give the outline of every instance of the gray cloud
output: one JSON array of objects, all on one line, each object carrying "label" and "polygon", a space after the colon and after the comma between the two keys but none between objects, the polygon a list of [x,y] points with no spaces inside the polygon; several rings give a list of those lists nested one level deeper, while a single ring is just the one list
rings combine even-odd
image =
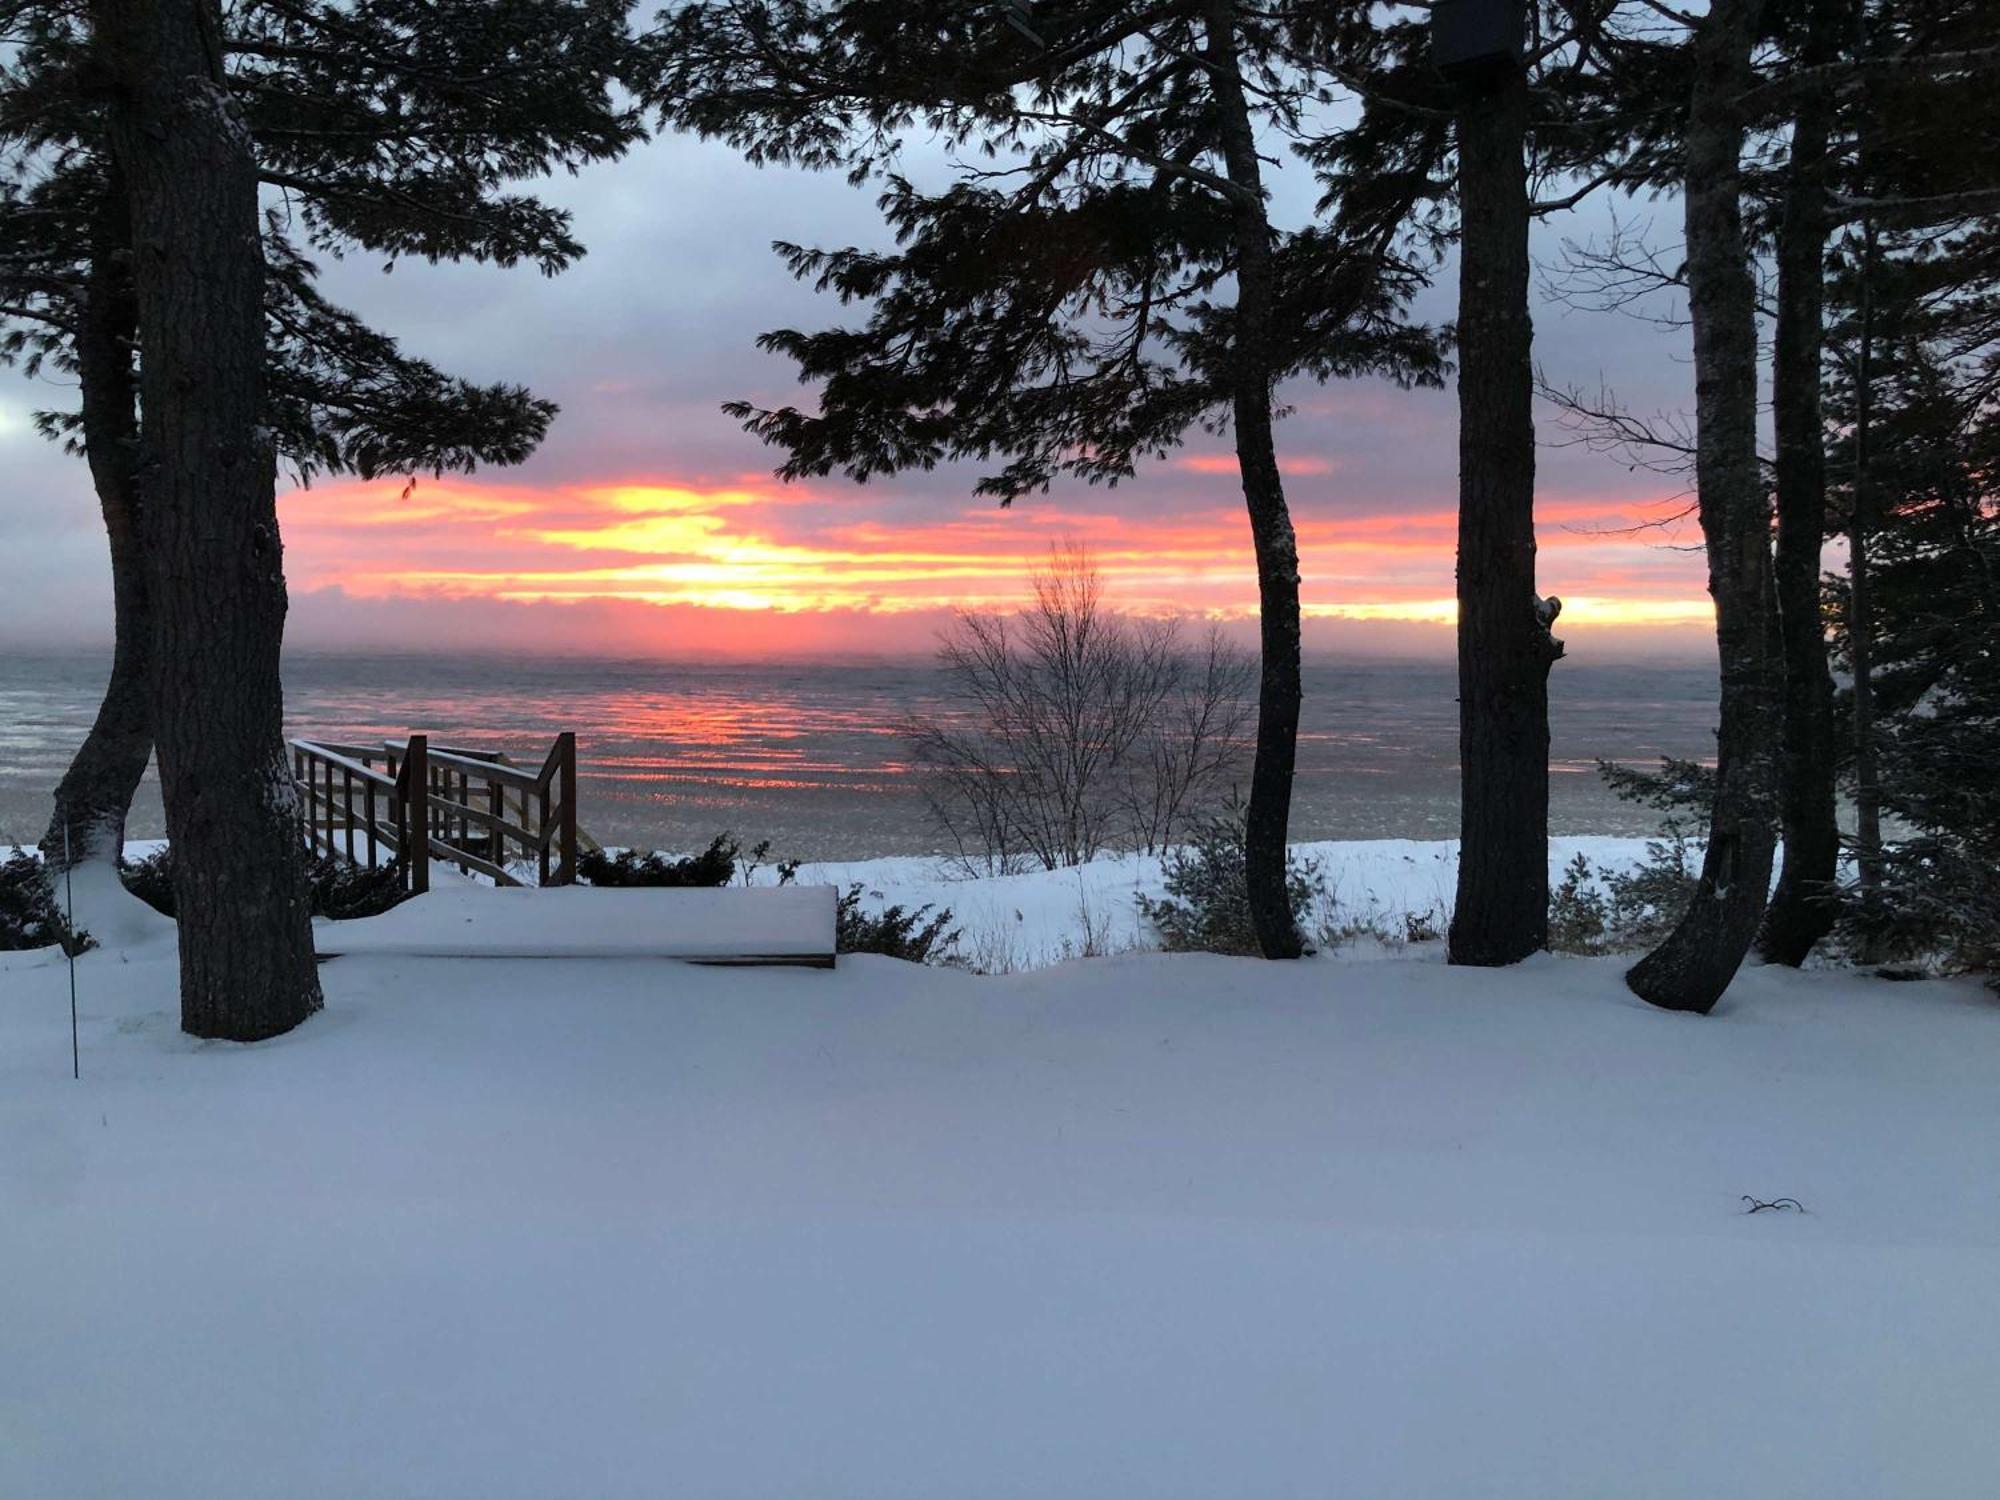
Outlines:
[{"label": "gray cloud", "polygon": [[[871,192],[834,175],[749,167],[723,146],[668,137],[616,163],[548,184],[548,195],[571,209],[590,254],[567,275],[546,280],[532,270],[402,263],[385,276],[379,258],[355,256],[326,266],[324,288],[402,339],[409,349],[467,377],[523,381],[564,408],[546,447],[506,482],[549,487],[647,475],[710,484],[769,471],[775,456],[717,410],[731,396],[773,403],[801,398],[788,362],[755,349],[755,335],[776,325],[824,326],[844,310],[790,280],[769,242],[878,243],[884,238]],[[0,536],[0,640],[99,638],[106,630],[109,594],[94,502],[82,466],[27,430],[26,411],[70,399],[58,383],[30,386],[15,375],[0,378]],[[1451,506],[1456,487],[1455,412],[1448,392],[1400,393],[1377,381],[1286,391],[1298,409],[1279,434],[1288,458],[1318,460],[1326,472],[1297,474],[1289,486],[1302,519],[1433,513]],[[1692,402],[1683,338],[1624,318],[1579,314],[1545,302],[1537,309],[1538,357],[1554,378],[1596,387],[1601,377],[1642,410]],[[828,503],[786,517],[788,535],[828,538],[860,518],[891,526],[985,506],[969,497],[973,471],[963,467],[888,481],[835,499],[838,480],[816,486]],[[1160,465],[1112,494],[1061,492],[1025,504],[1142,516],[1183,514],[1235,503],[1231,477]],[[1549,448],[1542,456],[1543,492],[1552,497],[1655,497],[1671,486],[1576,449]],[[1593,205],[1537,230],[1538,254],[1608,228],[1608,206]],[[1691,576],[1681,555],[1652,553],[1643,541],[1629,544],[1634,575]],[[1296,165],[1278,175],[1280,213],[1309,213],[1312,184]],[[1418,309],[1427,318],[1449,318],[1453,300],[1450,267]],[[1656,217],[1671,232],[1671,202]],[[1224,451],[1210,438],[1198,451]]]}]

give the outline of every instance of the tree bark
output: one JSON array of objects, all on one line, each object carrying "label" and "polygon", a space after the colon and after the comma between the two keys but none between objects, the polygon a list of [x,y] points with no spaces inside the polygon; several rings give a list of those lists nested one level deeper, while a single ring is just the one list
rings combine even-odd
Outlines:
[{"label": "tree bark", "polygon": [[1510,59],[1460,85],[1457,128],[1462,233],[1458,325],[1459,474],[1457,624],[1461,773],[1461,849],[1448,952],[1452,964],[1504,966],[1546,947],[1548,905],[1548,676],[1563,647],[1550,634],[1554,611],[1536,595],[1535,469],[1528,240],[1530,213],[1525,157],[1529,94],[1524,70]]},{"label": "tree bark", "polygon": [[141,518],[154,627],[151,697],[177,901],[183,1030],[195,1035],[249,1041],[289,1031],[321,1005],[308,912],[294,790],[283,752],[279,656],[286,600],[276,513],[274,441],[264,423],[264,278],[254,151],[247,129],[221,78],[220,17],[215,0],[93,0],[94,35],[113,85],[109,115],[112,144],[130,191],[141,358]]},{"label": "tree bark", "polygon": [[[1824,256],[1829,229],[1824,194],[1831,103],[1822,91],[1805,96],[1795,120],[1777,247],[1778,303],[1774,357],[1777,535],[1775,571],[1784,654],[1783,753],[1780,806],[1784,853],[1777,889],[1765,917],[1759,945],[1766,960],[1797,967],[1833,926],[1839,849],[1833,699],[1820,586],[1821,556],[1826,520],[1826,472],[1822,407]],[[1804,60],[1809,66],[1825,60],[1825,37],[1810,36]],[[1821,7],[1813,23],[1817,32],[1825,32],[1833,8]]]},{"label": "tree bark", "polygon": [[1721,686],[1717,789],[1702,872],[1686,913],[1665,940],[1626,974],[1627,985],[1640,997],[1663,1008],[1707,1013],[1726,989],[1748,951],[1766,906],[1776,838],[1776,743],[1779,731],[1775,603],[1770,544],[1770,503],[1756,451],[1758,373],[1754,286],[1741,215],[1740,162],[1745,133],[1740,100],[1752,84],[1751,54],[1760,6],[1757,0],[1715,0],[1695,28],[1693,81],[1685,148],[1686,257],[1697,383],[1697,488],[1716,614]]},{"label": "tree bark", "polygon": [[89,275],[75,344],[85,453],[109,540],[114,601],[114,652],[110,678],[93,725],[56,789],[52,816],[41,845],[48,869],[59,870],[68,862],[121,857],[128,811],[153,750],[149,697],[150,620],[144,558],[139,537],[137,384],[133,364],[138,315],[131,275],[130,209],[126,185],[114,164],[107,162],[105,188],[93,220]]},{"label": "tree bark", "polygon": [[1246,874],[1250,912],[1262,955],[1268,959],[1297,959],[1304,950],[1287,882],[1288,830],[1302,692],[1299,564],[1296,541],[1276,457],[1272,413],[1272,330],[1273,278],[1270,229],[1250,112],[1240,79],[1233,0],[1211,0],[1207,14],[1206,56],[1226,177],[1238,191],[1234,206],[1237,261],[1237,292],[1231,374],[1232,419],[1241,483],[1250,521],[1259,582],[1260,652],[1259,714],[1246,819]]},{"label": "tree bark", "polygon": [[1872,287],[1875,275],[1876,230],[1871,222],[1863,221],[1863,250],[1859,294],[1851,512],[1849,520],[1849,657],[1853,678],[1855,759],[1856,859],[1860,887],[1871,891],[1880,884],[1882,868],[1879,765],[1876,743],[1873,695],[1873,615],[1872,584],[1873,497],[1869,471],[1872,421],[1873,310]]}]

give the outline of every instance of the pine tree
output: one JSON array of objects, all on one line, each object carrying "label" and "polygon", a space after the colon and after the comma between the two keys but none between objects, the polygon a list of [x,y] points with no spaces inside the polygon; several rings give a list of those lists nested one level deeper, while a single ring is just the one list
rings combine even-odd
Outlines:
[{"label": "pine tree", "polygon": [[[1836,741],[1820,576],[1820,537],[1830,527],[1847,535],[1852,604],[1869,615],[1875,507],[1871,485],[1846,485],[1846,515],[1835,518],[1829,506],[1822,385],[1859,394],[1837,426],[1848,457],[1832,467],[1851,478],[1854,452],[1869,448],[1879,338],[1866,332],[1886,270],[1875,249],[1885,229],[1930,245],[2000,206],[1982,119],[1991,115],[1991,82],[2000,72],[2000,16],[1975,0],[1927,0],[1829,5],[1793,0],[1775,8],[1770,39],[1778,51],[1757,94],[1767,130],[1790,122],[1789,145],[1782,169],[1766,170],[1760,192],[1771,204],[1779,292],[1773,377],[1777,432],[1777,569],[1786,653],[1786,736],[1782,808],[1786,862],[1759,941],[1766,958],[1796,965],[1830,927],[1837,908]],[[1857,742],[1853,754],[1858,856],[1864,880],[1873,881],[1879,859],[1882,776],[1876,751],[1870,629],[1849,639]],[[1829,248],[1844,234],[1851,300],[1838,377],[1826,364],[1825,271]]]},{"label": "pine tree", "polygon": [[1766,960],[1797,966],[1832,928],[1839,852],[1833,691],[1820,582],[1822,545],[1828,523],[1823,399],[1825,262],[1832,225],[1832,136],[1838,123],[1836,91],[1817,77],[1842,53],[1845,16],[1832,4],[1794,4],[1774,17],[1773,30],[1802,82],[1792,92],[1790,135],[1772,209],[1777,302],[1773,348],[1775,578],[1783,657],[1783,751],[1779,796],[1784,861],[1757,942]]},{"label": "pine tree", "polygon": [[1848,695],[1856,796],[1911,830],[1904,838],[1871,841],[1865,824],[1856,842],[1861,878],[1849,898],[1848,921],[1866,955],[1943,956],[1958,965],[1991,967],[2000,961],[2000,511],[2000,170],[1983,144],[2000,124],[1992,61],[2000,20],[1977,6],[1940,3],[1872,18],[1865,56],[1956,58],[1924,68],[1870,68],[1858,105],[1913,124],[1874,135],[1858,158],[1842,205],[1854,222],[1842,242],[1830,291],[1836,358],[1828,405],[1840,436],[1831,457],[1834,506],[1850,536],[1850,578],[1835,594],[1837,636],[1854,687]]},{"label": "pine tree", "polygon": [[[1940,955],[1970,968],[2000,965],[2000,402],[2000,325],[1991,263],[1980,273],[1984,286],[1951,288],[1943,279],[1970,267],[1964,253],[1993,238],[1991,228],[1946,243],[1935,264],[1890,254],[1878,261],[1874,295],[1886,345],[1876,366],[1868,483],[1876,498],[1871,554],[1872,610],[1868,621],[1880,809],[1910,831],[1875,850],[1868,875],[1850,895],[1849,925],[1871,957]],[[1855,624],[1851,588],[1843,600],[1841,641],[1852,663]]]},{"label": "pine tree", "polygon": [[[355,248],[440,258],[531,259],[552,274],[580,253],[564,214],[506,189],[512,178],[617,154],[640,134],[635,116],[612,101],[606,86],[630,60],[630,40],[617,7],[528,0],[508,5],[260,5],[228,11],[225,78],[257,135],[261,179],[284,186],[287,209],[266,219],[268,414],[282,460],[295,476],[467,471],[479,463],[519,463],[541,439],[555,408],[513,385],[476,385],[444,375],[317,294],[314,262],[292,243],[286,219],[303,218],[315,247],[332,254]],[[15,146],[21,184],[0,199],[0,235],[15,253],[0,261],[0,316],[13,323],[4,352],[76,371],[81,410],[45,417],[43,426],[85,450],[111,538],[117,630],[112,676],[96,723],[59,789],[44,852],[116,855],[127,809],[149,754],[147,591],[137,550],[137,504],[127,477],[136,427],[129,245],[103,134],[101,86],[79,18],[61,7],[17,3],[3,8],[22,45],[1,82],[0,127]]]},{"label": "pine tree", "polygon": [[[205,914],[183,925],[183,1025],[199,1034],[245,1037],[285,1029],[318,1003],[303,903],[288,899],[298,852],[281,745],[277,656],[284,606],[276,527],[258,473],[279,453],[298,473],[439,470],[519,460],[540,440],[554,409],[513,386],[478,387],[446,377],[316,294],[311,261],[291,244],[285,211],[259,221],[256,183],[280,185],[315,248],[534,262],[553,273],[580,253],[564,213],[504,189],[517,176],[615,155],[642,133],[636,114],[612,99],[609,85],[632,58],[622,8],[532,0],[506,4],[262,5],[232,10],[118,0],[81,19],[57,6],[10,6],[17,49],[0,94],[0,127],[16,148],[16,178],[0,202],[0,291],[12,355],[65,362],[78,370],[82,411],[46,422],[85,446],[112,539],[120,642],[103,713],[60,796],[50,844],[81,822],[80,851],[114,855],[150,738],[157,734],[180,910]],[[234,364],[209,401],[166,399],[189,382],[148,368],[144,350],[184,373],[194,352],[172,319],[217,318],[253,294],[259,368],[252,378]],[[214,215],[234,212],[239,136],[249,143],[251,265],[196,252],[203,235],[239,233],[175,213],[178,194],[215,194]],[[237,454],[225,476],[186,456],[138,465],[179,433],[207,432],[212,454]],[[178,130],[194,100],[213,101],[227,124],[213,140]],[[217,585],[233,564],[204,546],[248,535],[242,593]],[[169,275],[144,251],[159,242],[181,247]],[[254,435],[238,433],[243,400],[255,399]],[[226,357],[241,364],[253,341],[233,335]],[[152,387],[141,431],[131,398]],[[134,156],[148,162],[148,187],[133,178]]]},{"label": "pine tree", "polygon": [[1675,53],[1618,18],[1617,0],[1450,0],[1416,21],[1400,10],[1356,10],[1341,30],[1337,72],[1362,98],[1361,122],[1312,147],[1344,226],[1392,226],[1419,261],[1458,246],[1459,464],[1457,578],[1462,843],[1448,953],[1455,964],[1510,964],[1545,946],[1548,920],[1548,679],[1565,648],[1552,632],[1562,601],[1541,597],[1536,578],[1533,331],[1529,305],[1529,226],[1611,187],[1655,187],[1671,169],[1661,149],[1658,111],[1633,110],[1633,99],[1686,93],[1674,71]]},{"label": "pine tree", "polygon": [[[766,333],[763,344],[796,360],[802,380],[822,382],[817,410],[730,408],[756,433],[786,450],[785,477],[845,473],[857,479],[963,458],[999,463],[976,487],[1004,504],[1065,477],[1115,484],[1202,422],[1232,428],[1258,574],[1262,647],[1258,727],[1246,833],[1251,908],[1265,956],[1294,957],[1302,948],[1285,881],[1285,849],[1301,689],[1298,556],[1273,438],[1274,388],[1285,377],[1383,373],[1406,383],[1439,381],[1440,345],[1399,315],[1422,278],[1386,242],[1272,223],[1259,160],[1272,137],[1303,135],[1302,114],[1326,94],[1324,16],[1280,18],[1237,0],[967,4],[960,0],[736,0],[675,7],[652,38],[659,70],[647,94],[671,121],[735,143],[754,160],[788,160],[880,179],[895,251],[781,247],[794,273],[869,312],[858,328]],[[933,192],[897,171],[894,147],[914,127],[995,162]]]},{"label": "pine tree", "polygon": [[[1776,0],[1762,8],[1754,76],[1740,92],[1740,210],[1745,247],[1771,250],[1777,287],[1772,377],[1775,410],[1776,614],[1784,728],[1778,807],[1786,845],[1786,865],[1759,935],[1766,957],[1799,963],[1833,922],[1839,845],[1835,809],[1836,743],[1819,557],[1829,511],[1823,387],[1826,367],[1825,269],[1829,244],[1842,227],[1890,209],[1906,223],[1937,227],[1994,202],[1966,168],[1984,159],[1964,125],[1979,113],[1972,101],[1943,94],[1998,63],[1991,16],[1957,0],[1854,9]],[[1599,79],[1626,108],[1608,112],[1613,143],[1597,150],[1653,165],[1648,181],[1662,187],[1682,173],[1693,128],[1644,105],[1695,53],[1672,38],[1640,43],[1652,61],[1606,46]],[[1852,634],[1859,738],[1857,800],[1863,848],[1874,844],[1875,807],[1867,628]],[[1583,262],[1600,274],[1599,290],[1677,284],[1666,263],[1618,248]],[[1592,411],[1572,395],[1561,399],[1606,446],[1673,448],[1671,439],[1613,409]],[[1867,617],[1870,489],[1865,485],[1845,523],[1857,582],[1849,612]],[[1635,7],[1620,29],[1636,38],[1635,18],[1657,32],[1669,12]],[[1871,425],[1865,398],[1852,408],[1852,429],[1863,448]],[[1892,184],[1865,167],[1887,157],[1903,168]],[[1731,697],[1742,705],[1747,693],[1724,674],[1726,741]],[[1696,259],[1691,239],[1687,280],[1693,284]],[[1697,372],[1714,393],[1712,365]],[[1743,881],[1734,894],[1753,900]]]},{"label": "pine tree", "polygon": [[1780,665],[1770,542],[1771,502],[1759,464],[1756,442],[1758,375],[1755,285],[1743,220],[1742,169],[1746,140],[1745,97],[1753,84],[1752,53],[1758,38],[1760,0],[1716,0],[1691,30],[1691,87],[1682,157],[1688,283],[1697,388],[1697,487],[1717,628],[1722,687],[1716,788],[1701,875],[1686,913],[1665,940],[1627,973],[1627,986],[1652,1005],[1707,1013],[1728,987],[1752,941],[1765,909],[1775,848]]},{"label": "pine tree", "polygon": [[1532,328],[1529,310],[1529,74],[1520,55],[1527,31],[1525,3],[1507,0],[1477,9],[1466,5],[1434,11],[1433,25],[1442,44],[1453,22],[1504,21],[1505,38],[1471,42],[1475,56],[1451,55],[1461,230],[1458,315],[1459,481],[1457,577],[1461,792],[1460,861],[1447,951],[1453,963],[1488,965],[1516,962],[1548,944],[1548,675],[1561,650],[1549,628],[1555,616],[1538,595],[1535,570]]},{"label": "pine tree", "polygon": [[279,659],[285,592],[275,504],[275,454],[264,419],[264,264],[259,245],[255,158],[239,115],[223,86],[212,45],[219,14],[207,0],[93,0],[92,23],[109,85],[106,134],[130,203],[133,302],[139,331],[141,413],[137,485],[153,633],[153,715],[168,828],[175,854],[183,1030],[197,1036],[252,1041],[290,1030],[321,1005],[293,795],[283,747]]}]

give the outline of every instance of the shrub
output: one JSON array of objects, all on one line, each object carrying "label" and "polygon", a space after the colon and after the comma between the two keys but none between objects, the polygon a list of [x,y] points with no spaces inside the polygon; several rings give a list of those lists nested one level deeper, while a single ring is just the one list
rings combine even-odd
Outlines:
[{"label": "shrub", "polygon": [[[1906,835],[1883,846],[1871,882],[1854,881],[1844,891],[1838,931],[1863,963],[1904,962],[1941,972],[1992,970],[2000,965],[2000,622],[1989,609],[1983,625],[1973,620],[1977,612],[1962,604],[1950,630],[1915,631],[1905,638],[1915,659],[1879,680],[1904,701],[1882,718],[1880,786],[1884,811]],[[1992,564],[2000,566],[2000,531],[1987,532]]]},{"label": "shrub", "polygon": [[740,844],[727,833],[717,834],[708,847],[696,855],[677,857],[639,849],[624,849],[614,855],[599,851],[584,851],[578,857],[578,873],[583,883],[600,887],[653,887],[664,888],[719,887],[729,884],[736,873]]},{"label": "shrub", "polygon": [[1331,911],[1315,932],[1315,945],[1320,951],[1337,952],[1344,948],[1371,943],[1390,950],[1400,949],[1405,943],[1378,915],[1346,916]]},{"label": "shrub", "polygon": [[[404,887],[400,865],[394,861],[374,868],[346,863],[327,855],[311,859],[308,868],[308,907],[312,916],[341,920],[372,916],[391,909],[410,895]],[[170,846],[164,846],[141,860],[121,863],[120,875],[127,889],[168,918],[176,916]]]},{"label": "shrub", "polygon": [[120,878],[128,891],[162,914],[172,918],[176,913],[172,881],[172,865],[169,848],[164,846],[136,861],[120,860]]},{"label": "shrub", "polygon": [[82,952],[92,944],[88,933],[71,930],[49,884],[41,861],[31,854],[17,853],[0,864],[0,950],[32,949],[57,944],[70,954]]},{"label": "shrub", "polygon": [[1593,955],[1648,947],[1660,941],[1677,924],[1694,892],[1698,874],[1691,840],[1682,824],[1670,819],[1667,833],[1648,842],[1646,859],[1630,870],[1603,870],[1578,853],[1566,868],[1563,880],[1551,894],[1549,910],[1549,947],[1554,951]]},{"label": "shrub", "polygon": [[961,934],[950,925],[954,916],[950,908],[938,909],[929,904],[912,909],[895,904],[874,915],[861,910],[864,887],[857,882],[837,897],[836,953],[870,953],[917,963],[942,962]]},{"label": "shrub", "polygon": [[1943,972],[2000,970],[2000,870],[1980,859],[1966,857],[1962,839],[1920,835],[1883,847],[1879,882],[1871,888],[1856,884],[1843,892],[1843,905],[1836,931],[1850,950],[1871,962],[1904,962]]},{"label": "shrub", "polygon": [[[1212,818],[1198,825],[1192,843],[1169,851],[1163,865],[1165,896],[1157,901],[1142,894],[1136,898],[1140,913],[1157,929],[1163,949],[1255,956],[1260,952],[1250,912],[1243,812],[1239,809],[1228,815]],[[1317,862],[1288,856],[1287,884],[1293,911],[1303,913],[1316,905],[1324,885]]]},{"label": "shrub", "polygon": [[1432,908],[1419,913],[1405,912],[1403,920],[1404,929],[1403,940],[1407,944],[1423,944],[1444,940],[1446,924],[1441,914]]},{"label": "shrub", "polygon": [[373,869],[322,858],[312,865],[308,907],[313,915],[341,921],[380,914],[403,902],[411,893],[405,889],[400,864],[394,861]]},{"label": "shrub", "polygon": [[1609,902],[1597,888],[1598,875],[1586,856],[1579,852],[1565,868],[1564,878],[1551,894],[1548,921],[1548,946],[1553,951],[1596,955],[1608,949],[1611,924]]},{"label": "shrub", "polygon": [[1663,835],[1648,841],[1646,859],[1630,870],[1608,872],[1602,877],[1610,898],[1609,933],[1620,947],[1650,946],[1664,939],[1684,915],[1698,883],[1699,867],[1694,841],[1686,825],[1670,817]]},{"label": "shrub", "polygon": [[1596,766],[1602,779],[1619,798],[1664,813],[1658,836],[1648,840],[1646,858],[1632,870],[1598,870],[1580,853],[1571,862],[1550,901],[1550,948],[1559,951],[1594,954],[1653,946],[1666,937],[1685,912],[1698,881],[1697,842],[1708,819],[1716,791],[1716,769],[1698,762],[1663,756],[1657,773],[1599,759]]},{"label": "shrub", "polygon": [[[770,854],[771,842],[767,838],[753,846],[747,859],[741,862],[740,869],[742,884],[747,887],[751,885],[756,872],[763,867]],[[801,862],[798,858],[777,861],[773,867],[777,884],[782,886],[793,884]]]}]

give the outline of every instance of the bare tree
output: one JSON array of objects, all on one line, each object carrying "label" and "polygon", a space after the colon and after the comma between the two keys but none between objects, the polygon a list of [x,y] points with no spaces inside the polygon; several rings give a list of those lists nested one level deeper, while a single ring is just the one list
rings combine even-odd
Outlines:
[{"label": "bare tree", "polygon": [[1229,640],[1218,623],[1210,622],[1198,646],[1181,650],[1178,639],[1179,621],[1168,620],[1158,630],[1167,637],[1162,654],[1172,679],[1133,762],[1126,789],[1129,837],[1135,849],[1158,854],[1172,845],[1175,835],[1242,771],[1245,747],[1254,732],[1255,664],[1249,655]]},{"label": "bare tree", "polygon": [[942,639],[938,655],[951,708],[941,715],[912,717],[903,728],[934,820],[965,865],[991,872],[1074,866],[1120,844],[1155,850],[1241,766],[1251,714],[1252,663],[1212,628],[1200,649],[1184,648],[1180,621],[1126,618],[1104,607],[1102,578],[1085,548],[1059,544],[1034,579],[1034,602],[1015,617],[964,612]]}]

